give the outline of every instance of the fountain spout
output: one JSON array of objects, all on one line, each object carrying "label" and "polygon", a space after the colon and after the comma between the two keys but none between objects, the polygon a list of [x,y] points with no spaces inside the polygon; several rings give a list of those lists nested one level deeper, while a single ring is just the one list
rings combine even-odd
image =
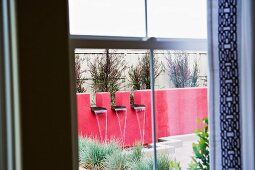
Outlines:
[{"label": "fountain spout", "polygon": [[115,111],[115,112],[120,111],[126,111],[127,110],[126,106],[118,106],[114,105],[116,106],[111,106],[111,109]]},{"label": "fountain spout", "polygon": [[136,111],[144,111],[145,109],[145,105],[139,104],[135,104],[131,105],[131,108]]},{"label": "fountain spout", "polygon": [[91,107],[92,114],[93,112],[95,115],[99,115],[107,112],[107,109],[103,107]]}]

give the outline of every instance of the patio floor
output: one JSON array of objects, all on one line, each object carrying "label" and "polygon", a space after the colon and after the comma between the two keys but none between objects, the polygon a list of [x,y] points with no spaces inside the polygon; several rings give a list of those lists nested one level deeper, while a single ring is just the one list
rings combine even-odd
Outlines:
[{"label": "patio floor", "polygon": [[176,147],[174,156],[177,161],[180,162],[182,169],[184,170],[188,169],[188,166],[192,159],[191,158],[193,152],[192,147],[192,143],[196,141],[195,140],[193,141],[183,141],[183,146],[179,148],[177,148]]}]

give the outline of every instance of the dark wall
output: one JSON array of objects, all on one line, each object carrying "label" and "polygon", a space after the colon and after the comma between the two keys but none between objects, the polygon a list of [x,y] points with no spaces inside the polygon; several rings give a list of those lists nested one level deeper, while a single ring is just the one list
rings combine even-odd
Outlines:
[{"label": "dark wall", "polygon": [[72,164],[74,155],[72,147],[71,116],[71,101],[70,68],[68,44],[68,4],[67,0],[45,0],[41,1],[23,0],[17,0],[17,11],[18,47],[20,82],[22,138],[22,142],[23,170],[69,170],[73,169]]}]

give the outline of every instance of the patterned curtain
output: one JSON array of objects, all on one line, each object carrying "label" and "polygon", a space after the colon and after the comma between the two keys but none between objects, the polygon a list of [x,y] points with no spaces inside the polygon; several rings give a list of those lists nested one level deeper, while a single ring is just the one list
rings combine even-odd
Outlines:
[{"label": "patterned curtain", "polygon": [[241,40],[240,33],[240,0],[208,0],[208,10],[209,14],[208,18],[209,30],[209,41],[210,89],[209,97],[210,109],[210,119],[209,117],[210,125],[210,161],[211,169],[217,170],[222,169],[226,170],[231,169],[237,170],[242,169],[241,152],[241,130],[240,107],[240,74],[239,70],[240,44]]}]

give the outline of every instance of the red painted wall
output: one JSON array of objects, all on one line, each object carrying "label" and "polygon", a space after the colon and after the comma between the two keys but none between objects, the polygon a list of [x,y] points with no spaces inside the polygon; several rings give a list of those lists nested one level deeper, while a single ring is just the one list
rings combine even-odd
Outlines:
[{"label": "red painted wall", "polygon": [[[90,111],[90,95],[86,93],[80,94],[82,93],[77,94],[78,125],[78,131],[79,135],[95,138],[104,141],[111,139],[117,139],[126,146],[132,145],[138,141],[142,141],[144,132],[144,144],[151,143],[152,134],[151,117],[151,101],[150,97],[151,93],[150,90],[140,90],[134,92],[134,103],[138,104],[142,104],[146,106],[145,115],[143,111],[136,112],[130,108],[130,92],[122,91],[116,92],[115,97],[115,101],[116,105],[127,106],[127,111],[120,112],[116,113],[111,110],[110,93],[106,92],[101,92],[96,94],[96,106],[105,107],[107,110],[107,114],[103,114],[96,116]],[[155,93],[156,106],[157,138],[174,135],[187,134],[192,133],[197,129],[201,127],[197,120],[206,117],[208,113],[207,92],[207,88],[180,88],[176,89],[170,89],[156,90]],[[146,120],[144,122],[144,115]],[[125,124],[127,128],[124,128]]]}]

